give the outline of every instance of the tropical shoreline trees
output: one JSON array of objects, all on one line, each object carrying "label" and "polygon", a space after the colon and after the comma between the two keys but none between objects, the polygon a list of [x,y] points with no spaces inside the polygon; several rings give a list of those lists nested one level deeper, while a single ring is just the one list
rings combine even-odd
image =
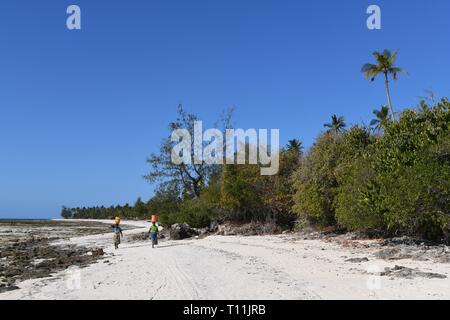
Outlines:
[{"label": "tropical shoreline trees", "polygon": [[354,125],[343,131],[341,125],[320,134],[310,148],[304,152],[300,140],[292,139],[280,152],[280,170],[276,176],[261,176],[259,165],[227,165],[218,167],[202,186],[200,195],[196,197],[180,183],[161,183],[153,196],[147,203],[139,199],[132,205],[85,208],[63,208],[61,214],[65,218],[111,218],[117,215],[127,218],[148,219],[151,214],[158,214],[162,224],[169,224],[186,222],[196,227],[206,227],[212,222],[269,222],[289,228],[293,227],[296,219],[307,219],[319,228],[332,227],[340,230],[361,231],[373,230],[385,235],[408,235],[434,239],[443,239],[450,231],[450,103],[446,98],[433,105],[422,105],[421,111],[414,109],[405,109],[394,123],[389,117],[386,106],[376,112],[377,121],[371,124],[380,130],[374,131],[364,126]]},{"label": "tropical shoreline trees", "polygon": [[[147,219],[150,214],[158,214],[162,223],[167,224],[187,222],[195,227],[206,227],[212,222],[269,222],[292,229],[297,219],[305,219],[320,228],[332,228],[337,230],[371,232],[384,235],[410,235],[429,239],[450,241],[450,103],[447,98],[429,105],[426,101],[421,101],[417,109],[404,109],[396,119],[390,95],[389,78],[397,79],[398,74],[405,71],[395,65],[397,53],[386,50],[382,53],[374,52],[376,64],[365,64],[362,69],[366,77],[374,81],[379,74],[384,75],[388,104],[373,112],[375,117],[370,123],[370,127],[358,125],[347,126],[343,116],[332,115],[330,122],[323,125],[327,130],[318,135],[311,147],[304,151],[302,141],[292,138],[279,153],[280,164],[278,174],[274,176],[260,176],[260,164],[230,165],[221,166],[198,163],[189,166],[173,164],[170,157],[173,143],[168,138],[162,142],[160,152],[149,157],[151,168],[145,179],[157,184],[155,195],[146,202],[139,198],[133,205],[85,208],[62,208],[61,216],[65,218],[111,218],[117,215],[127,218]],[[192,130],[196,115],[186,113],[180,105],[177,120],[169,124],[169,130],[182,129]],[[229,128],[231,120],[230,112],[224,122],[224,128]]]}]

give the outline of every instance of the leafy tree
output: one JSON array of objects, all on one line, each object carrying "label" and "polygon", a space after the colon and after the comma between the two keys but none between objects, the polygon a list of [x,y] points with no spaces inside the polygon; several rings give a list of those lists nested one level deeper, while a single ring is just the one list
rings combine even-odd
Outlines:
[{"label": "leafy tree", "polygon": [[221,208],[219,217],[223,220],[242,222],[260,221],[261,222],[272,222],[286,226],[291,226],[296,216],[292,209],[293,202],[292,197],[292,182],[291,175],[297,169],[301,156],[299,149],[300,143],[296,143],[294,148],[282,150],[280,154],[280,161],[278,174],[273,176],[261,176],[260,171],[260,166],[256,165],[229,165],[225,166],[222,174],[220,194],[221,196]]},{"label": "leafy tree", "polygon": [[298,142],[296,143],[293,148],[291,143],[286,149],[281,151],[280,156],[280,160],[279,171],[277,175],[270,177],[266,177],[266,179],[270,179],[272,184],[268,190],[266,198],[268,198],[267,202],[272,204],[272,212],[274,212],[276,222],[283,225],[291,226],[295,220],[296,214],[292,209],[294,204],[293,198],[294,188],[292,176],[299,166],[303,155],[302,147],[302,143],[295,139],[293,140]]},{"label": "leafy tree", "polygon": [[335,221],[333,202],[337,185],[336,175],[334,171],[338,164],[339,156],[337,151],[338,135],[332,132],[327,132],[318,137],[315,143],[301,160],[299,166],[293,175],[294,183],[293,182],[294,193],[293,198],[294,202],[293,211],[298,214],[308,216],[321,225],[333,225]]},{"label": "leafy tree", "polygon": [[159,218],[159,222],[166,225],[171,225],[177,222],[176,216],[179,212],[182,201],[179,190],[175,189],[171,187],[161,187],[156,190],[155,194],[146,204],[148,209],[151,214],[156,214]]},{"label": "leafy tree", "polygon": [[61,217],[64,219],[69,219],[73,217],[73,215],[72,210],[64,206],[63,205],[61,212]]},{"label": "leafy tree", "polygon": [[149,218],[148,217],[150,213],[146,205],[142,200],[140,197],[139,197],[135,203],[134,206],[134,217],[137,217],[143,219]]},{"label": "leafy tree", "polygon": [[362,230],[375,229],[384,230],[392,235],[408,234],[438,240],[449,226],[450,172],[450,105],[446,99],[434,106],[429,108],[424,113],[411,110],[404,111],[398,121],[389,125],[383,135],[370,139],[368,144],[362,148],[353,143],[352,150],[362,150],[355,153],[355,159],[341,160],[337,174],[338,187],[335,200],[336,218],[338,223],[352,230]]},{"label": "leafy tree", "polygon": [[443,232],[448,225],[450,220],[450,162],[448,158],[448,153],[450,145],[450,140],[447,136],[447,145],[444,150],[442,146],[436,146],[420,154],[418,161],[411,166],[407,167],[401,167],[396,175],[388,176],[383,176],[381,194],[382,200],[382,204],[385,209],[385,218],[389,229],[396,234],[406,234],[417,235],[432,239],[438,239],[443,236]]},{"label": "leafy tree", "polygon": [[[259,189],[261,186],[258,182],[260,175],[259,166],[246,164],[244,165],[228,165],[224,166],[221,187],[221,206],[224,210],[221,217],[225,220],[240,221],[263,220],[265,215],[261,211],[263,201]],[[264,215],[261,218],[260,214]]]},{"label": "leafy tree", "polygon": [[372,164],[371,153],[372,147],[376,142],[376,138],[371,135],[369,129],[357,126],[354,126],[343,135],[339,145],[339,150],[340,156],[339,163],[335,170],[338,187],[336,189],[336,195],[334,199],[335,216],[338,224],[343,227],[352,230],[384,229],[383,217],[377,207],[377,198],[373,195],[377,193],[378,187],[374,179],[375,175]]},{"label": "leafy tree", "polygon": [[[175,164],[172,160],[172,150],[176,143],[171,141],[170,136],[162,141],[159,153],[151,155],[147,160],[150,165],[150,173],[144,177],[151,183],[158,182],[160,186],[179,190],[183,193],[198,198],[202,190],[208,183],[211,176],[218,170],[218,166],[207,164],[203,161],[200,163],[196,163],[193,151],[191,156],[191,164],[181,163],[183,164]],[[178,108],[178,118],[169,124],[169,132],[179,129],[185,129],[191,134],[191,146],[193,150],[194,142],[194,123],[199,120],[196,115],[186,113],[181,105]],[[232,110],[224,120],[224,127],[227,127],[231,120]]]},{"label": "leafy tree", "polygon": [[417,112],[413,110],[405,110],[398,121],[388,127],[382,139],[379,140],[374,151],[374,169],[377,175],[377,181],[380,187],[379,195],[380,203],[388,228],[392,232],[404,233],[434,237],[441,235],[448,216],[448,178],[448,167],[447,158],[450,151],[449,137],[450,133],[450,104],[447,100],[443,100],[425,112]]}]

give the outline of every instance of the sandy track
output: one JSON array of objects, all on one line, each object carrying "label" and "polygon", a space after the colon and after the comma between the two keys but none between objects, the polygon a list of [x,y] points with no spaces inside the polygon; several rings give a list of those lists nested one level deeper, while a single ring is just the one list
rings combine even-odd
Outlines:
[{"label": "sandy track", "polygon": [[[0,299],[450,299],[450,272],[448,264],[437,264],[407,260],[388,262],[374,258],[368,249],[351,249],[318,240],[298,240],[291,236],[223,237],[213,236],[198,240],[168,241],[161,242],[159,247],[153,250],[148,242],[127,243],[126,239],[119,250],[114,251],[110,234],[75,238],[70,241],[74,243],[103,246],[108,255],[105,259],[79,271],[71,270],[57,274],[53,278],[29,280],[19,284],[20,290],[0,294]],[[396,264],[448,275],[446,279],[427,279],[423,278],[407,279],[380,277],[369,274],[365,271],[382,271],[385,266],[392,267]],[[367,256],[370,262],[356,263],[344,262],[348,258]],[[148,224],[142,222],[129,222],[146,229]],[[127,232],[126,236],[145,230],[136,229]]]}]

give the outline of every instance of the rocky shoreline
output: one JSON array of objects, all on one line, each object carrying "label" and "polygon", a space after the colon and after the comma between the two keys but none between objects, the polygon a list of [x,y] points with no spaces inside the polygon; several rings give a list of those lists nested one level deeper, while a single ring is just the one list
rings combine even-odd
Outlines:
[{"label": "rocky shoreline", "polygon": [[103,257],[103,249],[91,248],[72,244],[58,245],[53,243],[58,240],[67,240],[73,237],[109,233],[109,225],[97,222],[49,221],[0,221],[0,293],[7,291],[18,289],[17,283],[28,279],[49,277],[56,272],[64,270],[72,266],[84,267]]}]

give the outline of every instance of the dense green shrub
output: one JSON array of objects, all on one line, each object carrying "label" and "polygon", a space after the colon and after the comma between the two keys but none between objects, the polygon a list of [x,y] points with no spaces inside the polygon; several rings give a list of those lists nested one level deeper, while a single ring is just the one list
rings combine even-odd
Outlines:
[{"label": "dense green shrub", "polygon": [[224,167],[221,182],[221,201],[220,216],[222,220],[241,222],[249,222],[253,221],[266,222],[273,222],[286,227],[291,227],[295,221],[296,215],[292,211],[292,182],[291,175],[297,167],[301,156],[301,150],[300,145],[290,148],[289,146],[280,152],[280,156],[279,171],[277,175],[271,176],[261,176],[260,165],[229,165]]},{"label": "dense green shrub", "polygon": [[223,220],[240,221],[262,220],[260,216],[264,215],[261,211],[263,202],[261,195],[258,189],[258,180],[260,177],[259,167],[254,165],[226,165],[223,171],[221,190],[221,206],[223,210],[222,215]]},{"label": "dense green shrub", "polygon": [[338,142],[341,138],[340,133],[335,133],[327,132],[318,137],[316,142],[301,161],[299,167],[293,175],[294,183],[294,205],[293,210],[298,214],[303,214],[308,216],[322,225],[330,225],[335,223],[335,215],[333,203],[337,186],[338,186],[335,174],[335,170],[339,162]]},{"label": "dense green shrub", "polygon": [[371,159],[366,155],[355,159],[353,165],[348,167],[341,172],[340,185],[336,199],[336,219],[339,225],[353,231],[359,230],[380,229],[384,229],[385,225],[382,211],[379,205],[379,187],[375,178],[375,173],[372,167]]},{"label": "dense green shrub", "polygon": [[336,174],[338,185],[334,206],[335,206],[336,221],[339,225],[351,230],[362,230],[383,228],[383,218],[377,206],[376,196],[378,193],[378,187],[374,178],[375,174],[372,165],[371,153],[370,151],[375,139],[367,128],[362,128],[358,126],[354,126],[344,134],[339,144],[340,156],[340,162],[336,169]]},{"label": "dense green shrub", "polygon": [[182,202],[179,196],[179,193],[177,189],[169,188],[160,188],[152,198],[148,201],[147,206],[149,213],[158,215],[160,223],[164,225],[170,225],[176,222],[176,217],[179,212]]},{"label": "dense green shrub", "polygon": [[220,176],[216,176],[210,181],[209,186],[203,189],[201,197],[190,199],[184,199],[176,216],[176,223],[187,223],[193,227],[201,228],[210,226],[211,222],[218,219],[220,207]]},{"label": "dense green shrub", "polygon": [[380,196],[382,200],[382,205],[385,209],[385,218],[388,228],[397,233],[417,234],[429,238],[441,237],[444,229],[448,224],[450,216],[450,174],[449,143],[450,139],[446,137],[444,142],[440,142],[420,152],[416,152],[417,157],[411,165],[398,168],[395,172],[390,175],[386,173],[380,173],[380,179],[381,183]]},{"label": "dense green shrub", "polygon": [[405,233],[434,238],[441,236],[443,229],[448,222],[449,212],[449,166],[447,157],[450,152],[449,144],[450,126],[450,104],[446,99],[433,107],[425,109],[421,112],[407,110],[401,115],[400,120],[388,126],[384,135],[377,144],[374,153],[374,166],[380,188],[379,199],[384,215],[388,230],[397,233]]},{"label": "dense green shrub", "polygon": [[180,208],[175,217],[175,223],[186,223],[193,227],[199,228],[208,227],[210,224],[214,214],[214,212],[209,204],[204,201],[200,199],[193,199],[189,200],[184,200]]},{"label": "dense green shrub", "polygon": [[377,136],[375,142],[368,145],[361,154],[347,165],[340,164],[338,179],[339,185],[336,200],[336,221],[350,230],[384,229],[392,234],[408,234],[431,238],[440,238],[449,222],[450,186],[448,155],[450,154],[449,131],[450,120],[449,103],[444,100],[432,108],[423,108],[422,112],[411,110],[404,111],[399,120],[387,126],[383,135]]}]

